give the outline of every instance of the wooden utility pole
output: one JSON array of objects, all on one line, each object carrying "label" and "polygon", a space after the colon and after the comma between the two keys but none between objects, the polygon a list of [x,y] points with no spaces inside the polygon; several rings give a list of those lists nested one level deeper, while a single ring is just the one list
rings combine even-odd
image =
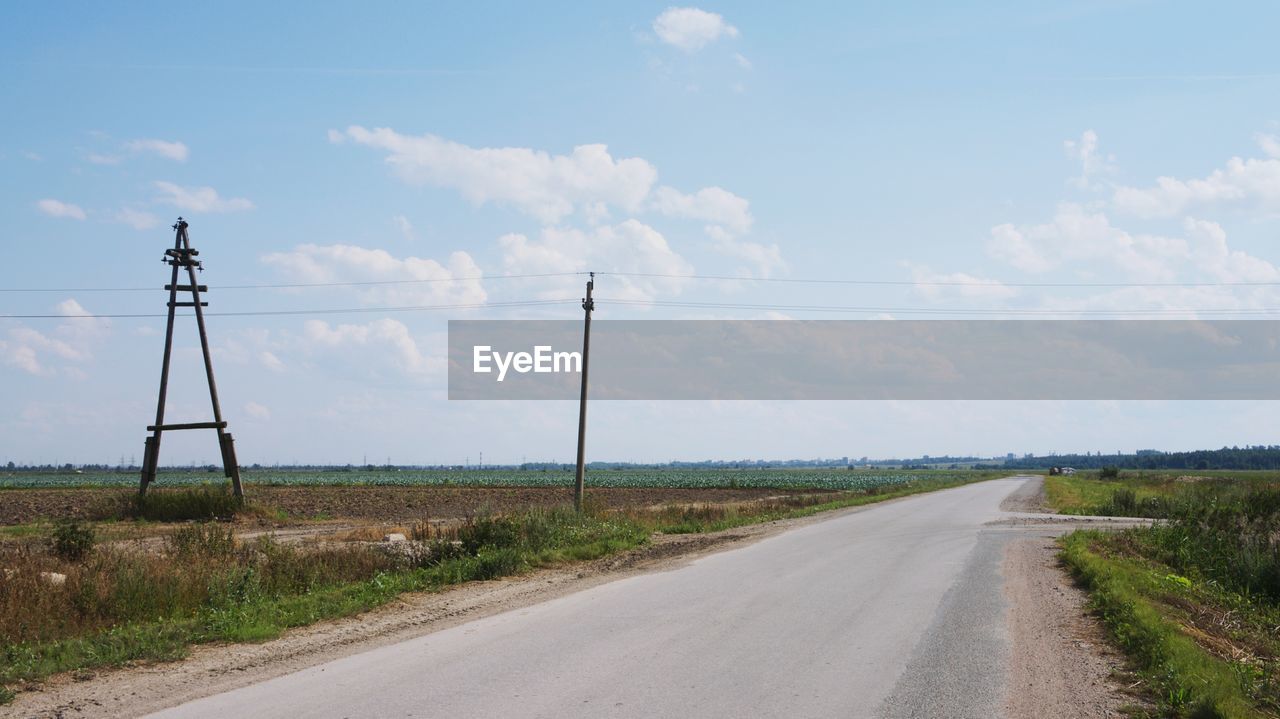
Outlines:
[{"label": "wooden utility pole", "polygon": [[[172,266],[171,282],[164,287],[169,293],[167,327],[155,424],[146,429],[153,434],[146,439],[139,491],[139,495],[145,495],[148,485],[156,479],[162,433],[167,430],[216,429],[225,473],[231,480],[234,494],[238,498],[244,498],[232,435],[226,431],[227,422],[223,420],[212,366],[210,349],[202,310],[208,303],[201,300],[200,292],[207,292],[208,287],[197,283],[196,270],[204,271],[201,262],[194,259],[200,253],[191,247],[187,230],[188,223],[180,217],[172,228],[176,231],[174,247],[166,251],[163,261]],[[192,307],[195,313],[214,418],[213,422],[163,424],[173,346],[175,315],[177,307]],[[181,268],[186,269],[190,284],[182,285],[177,284]],[[177,292],[191,292],[191,300],[179,302]]]},{"label": "wooden utility pole", "polygon": [[576,470],[574,490],[575,511],[579,512],[583,511],[585,468],[585,441],[588,383],[589,352],[591,319],[594,306],[592,295],[594,280],[594,272],[591,272],[586,287],[586,295],[582,303],[585,313],[581,376],[580,404]]}]

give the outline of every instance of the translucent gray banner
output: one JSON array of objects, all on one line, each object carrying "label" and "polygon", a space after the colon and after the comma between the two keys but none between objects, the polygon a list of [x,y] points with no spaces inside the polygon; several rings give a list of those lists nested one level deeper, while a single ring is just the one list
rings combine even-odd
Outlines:
[{"label": "translucent gray banner", "polygon": [[[691,399],[822,400],[1089,399],[1093,400],[1280,399],[1280,321],[1257,321],[619,321],[592,323],[588,393],[592,399],[663,400]],[[579,321],[463,321],[449,321],[449,398],[461,400],[575,399],[579,396],[583,324]]]}]

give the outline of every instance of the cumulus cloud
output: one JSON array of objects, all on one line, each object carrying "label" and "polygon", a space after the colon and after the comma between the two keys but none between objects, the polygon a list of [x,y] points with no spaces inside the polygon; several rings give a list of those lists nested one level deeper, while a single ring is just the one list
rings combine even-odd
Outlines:
[{"label": "cumulus cloud", "polygon": [[142,152],[151,153],[167,159],[179,162],[185,162],[189,154],[188,148],[184,143],[177,141],[168,141],[157,139],[136,139],[125,143],[126,148],[133,152]]},{"label": "cumulus cloud", "polygon": [[1123,186],[1116,189],[1113,198],[1113,204],[1119,211],[1145,218],[1177,217],[1193,209],[1226,205],[1246,205],[1255,206],[1269,212],[1280,212],[1280,156],[1278,143],[1272,136],[1259,136],[1259,144],[1270,157],[1245,159],[1238,157],[1231,158],[1224,167],[1215,170],[1205,177],[1185,180],[1166,176],[1159,177],[1153,187],[1140,188]]},{"label": "cumulus cloud", "polygon": [[[304,338],[311,348],[335,351],[353,348],[358,348],[363,359],[360,363],[367,371],[377,374],[381,361],[387,361],[396,369],[408,375],[419,376],[438,371],[445,366],[443,358],[430,358],[422,351],[406,325],[394,319],[384,318],[365,324],[341,324],[331,325],[325,321],[309,320],[304,325]],[[369,361],[372,356],[378,361]]]},{"label": "cumulus cloud", "polygon": [[[670,247],[660,232],[632,218],[617,225],[596,227],[589,230],[546,228],[536,241],[522,234],[512,233],[499,238],[504,270],[509,273],[526,273],[580,271],[587,270],[681,276],[692,273],[692,266]],[[617,277],[609,277],[609,297],[633,300],[650,300],[662,295],[679,293],[687,281],[676,277]],[[582,290],[576,278],[571,281],[555,282],[539,295],[545,298],[560,298]]]},{"label": "cumulus cloud", "polygon": [[1232,250],[1228,245],[1226,231],[1217,223],[1187,217],[1183,224],[1189,241],[1192,261],[1199,270],[1222,282],[1280,282],[1280,269],[1268,261],[1238,250]]},{"label": "cumulus cloud", "polygon": [[369,303],[478,304],[485,302],[487,295],[481,280],[456,281],[460,278],[477,278],[483,273],[468,252],[454,251],[443,265],[435,260],[413,257],[398,258],[383,250],[343,244],[328,245],[302,244],[287,252],[270,253],[262,257],[262,261],[290,277],[298,277],[310,283],[349,282],[394,282],[394,284],[356,288],[360,296]]},{"label": "cumulus cloud", "polygon": [[1105,262],[1134,276],[1150,280],[1165,280],[1173,278],[1176,263],[1184,260],[1190,255],[1186,240],[1145,234],[1134,234],[1113,225],[1106,214],[1088,209],[1080,204],[1063,202],[1059,205],[1053,219],[1047,223],[1023,226],[1004,224],[992,228],[986,247],[988,255],[1025,272],[1042,273],[1072,262]]},{"label": "cumulus cloud", "polygon": [[750,212],[748,201],[719,187],[704,188],[692,194],[684,194],[670,187],[662,186],[654,190],[652,203],[655,210],[664,215],[699,220],[720,226],[734,233],[743,234],[749,231],[754,220]]},{"label": "cumulus cloud", "polygon": [[[520,232],[507,235],[498,241],[505,254],[504,267],[537,265],[542,272],[603,268],[607,263],[617,271],[640,272],[655,265],[678,265],[692,271],[687,262],[672,250],[658,231],[634,217],[620,223],[611,223],[615,211],[635,216],[655,215],[701,222],[715,252],[747,263],[737,271],[745,275],[767,276],[785,267],[778,245],[750,242],[741,237],[751,231],[754,221],[748,200],[716,185],[688,193],[657,183],[657,168],[642,158],[614,158],[604,145],[581,145],[565,156],[525,148],[474,148],[432,135],[410,136],[386,128],[368,129],[354,125],[343,132],[332,131],[330,141],[364,145],[387,152],[387,162],[405,181],[455,189],[476,204],[494,203],[512,207],[547,226],[536,242]],[[617,247],[617,238],[629,236],[639,241],[638,250],[605,255],[594,245]],[[405,218],[394,218],[404,234],[411,236],[411,227]],[[572,218],[592,229],[571,230]]]},{"label": "cumulus cloud", "polygon": [[709,225],[704,229],[713,242],[712,248],[720,254],[748,263],[735,271],[743,277],[770,277],[780,270],[785,269],[786,264],[782,257],[780,248],[775,244],[766,244],[742,240],[718,225]]},{"label": "cumulus cloud", "polygon": [[400,233],[406,240],[411,240],[415,239],[414,230],[410,221],[403,215],[395,215],[392,219]]},{"label": "cumulus cloud", "polygon": [[1079,140],[1064,140],[1064,150],[1068,156],[1078,161],[1081,168],[1081,175],[1072,179],[1071,183],[1082,189],[1096,189],[1100,186],[1095,183],[1095,176],[1109,174],[1115,171],[1115,155],[1102,155],[1098,150],[1098,134],[1092,130],[1085,130]]},{"label": "cumulus cloud", "polygon": [[149,212],[141,211],[126,207],[119,210],[113,216],[114,221],[123,224],[125,224],[138,230],[146,230],[156,227],[160,221],[156,216]]},{"label": "cumulus cloud", "polygon": [[285,368],[284,362],[273,352],[264,350],[259,353],[259,361],[262,366],[274,372],[282,372]]},{"label": "cumulus cloud", "polygon": [[722,15],[691,7],[670,7],[660,14],[653,22],[652,26],[655,34],[662,42],[676,47],[686,52],[695,52],[723,37],[736,37],[740,34],[737,28],[727,23]]},{"label": "cumulus cloud", "polygon": [[255,419],[264,420],[269,420],[271,416],[271,412],[269,408],[257,402],[250,401],[244,405],[244,411],[246,415]]},{"label": "cumulus cloud", "polygon": [[644,201],[657,177],[656,169],[642,158],[613,158],[604,144],[579,145],[569,155],[555,155],[527,148],[475,148],[428,134],[419,136],[405,135],[387,128],[368,129],[352,125],[340,137],[388,152],[386,162],[406,181],[456,189],[478,206],[491,202],[513,207],[546,223],[556,223],[584,205],[602,203],[633,211]]},{"label": "cumulus cloud", "polygon": [[944,273],[933,272],[929,268],[921,266],[911,266],[912,277],[915,284],[913,289],[917,294],[930,299],[939,299],[947,297],[956,297],[990,299],[1009,299],[1017,294],[1017,290],[997,280],[977,276],[962,272]]},{"label": "cumulus cloud", "polygon": [[54,199],[41,199],[36,204],[36,208],[42,213],[50,217],[67,218],[83,221],[87,218],[85,211],[80,207],[74,204],[64,202]]},{"label": "cumulus cloud", "polygon": [[222,213],[251,210],[254,206],[250,200],[243,198],[222,198],[213,187],[185,187],[166,181],[155,181],[154,185],[161,193],[159,201],[191,212]]},{"label": "cumulus cloud", "polygon": [[74,378],[84,378],[83,371],[68,363],[84,363],[92,358],[92,346],[105,337],[111,326],[109,320],[92,318],[90,313],[74,299],[69,298],[55,305],[54,310],[60,315],[73,319],[59,323],[50,333],[23,326],[9,328],[5,339],[0,339],[0,362],[37,376],[65,375]]}]

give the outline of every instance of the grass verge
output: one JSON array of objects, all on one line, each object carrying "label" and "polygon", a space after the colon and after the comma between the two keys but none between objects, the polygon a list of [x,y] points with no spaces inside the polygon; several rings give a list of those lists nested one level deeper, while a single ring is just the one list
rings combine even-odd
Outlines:
[{"label": "grass verge", "polygon": [[1277,716],[1277,687],[1274,636],[1275,607],[1257,598],[1233,593],[1217,583],[1173,573],[1170,567],[1144,557],[1145,528],[1118,535],[1089,531],[1076,532],[1062,539],[1062,557],[1074,574],[1090,591],[1093,604],[1120,647],[1134,660],[1143,676],[1153,688],[1166,716],[1202,718],[1245,719]]}]

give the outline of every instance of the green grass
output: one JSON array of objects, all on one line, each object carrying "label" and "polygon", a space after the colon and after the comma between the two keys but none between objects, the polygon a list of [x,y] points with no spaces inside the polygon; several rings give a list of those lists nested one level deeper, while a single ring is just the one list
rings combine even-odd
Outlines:
[{"label": "green grass", "polygon": [[1191,593],[1191,581],[1139,560],[1104,552],[1111,538],[1096,532],[1077,532],[1062,539],[1064,561],[1091,592],[1092,602],[1119,645],[1134,659],[1146,680],[1154,687],[1163,711],[1169,716],[1202,718],[1245,719],[1270,716],[1258,707],[1256,667],[1229,662],[1206,651],[1170,617],[1176,614],[1171,608]]},{"label": "green grass", "polygon": [[[422,536],[431,551],[395,558],[374,549],[306,550],[278,545],[266,538],[244,545],[233,545],[228,527],[212,524],[175,529],[163,557],[100,547],[75,564],[20,548],[7,548],[6,566],[19,568],[19,581],[0,583],[0,690],[70,670],[181,658],[190,645],[216,641],[265,641],[289,628],[356,614],[383,605],[406,591],[433,591],[462,582],[499,577],[542,566],[594,559],[643,545],[654,530],[673,533],[706,532],[753,523],[802,516],[966,484],[990,477],[991,473],[924,475],[905,482],[835,495],[813,495],[729,506],[673,507],[655,513],[594,511],[578,515],[566,510],[532,511],[518,516],[477,518],[443,536]],[[68,574],[65,587],[40,586],[38,572],[53,570]]]},{"label": "green grass", "polygon": [[1101,479],[1096,471],[1045,477],[1046,502],[1058,513],[1076,515],[1131,516],[1166,518],[1180,504],[1192,501],[1202,501],[1226,491],[1245,493],[1257,488],[1280,488],[1280,473],[1263,471],[1200,471],[1190,475],[1166,471],[1136,471],[1124,470],[1117,479]]}]

